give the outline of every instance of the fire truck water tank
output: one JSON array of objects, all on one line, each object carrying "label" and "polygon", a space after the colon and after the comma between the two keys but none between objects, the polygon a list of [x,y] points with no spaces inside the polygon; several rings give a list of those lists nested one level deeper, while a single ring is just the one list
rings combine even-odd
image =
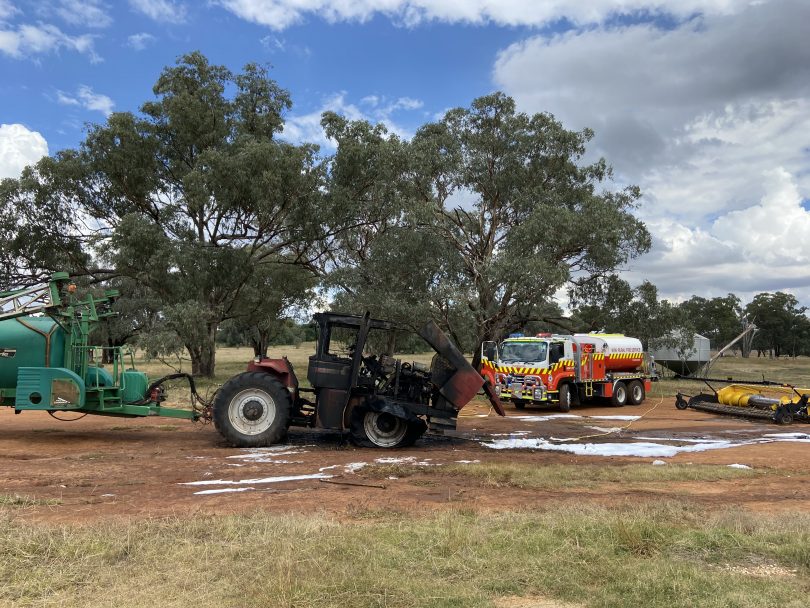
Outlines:
[{"label": "fire truck water tank", "polygon": [[605,355],[606,367],[607,371],[633,371],[639,368],[643,360],[643,349],[640,340],[619,334],[575,334],[574,337],[582,347],[585,352],[590,344],[594,353]]},{"label": "fire truck water tank", "polygon": [[15,388],[17,381],[17,372],[19,367],[62,367],[64,358],[65,334],[61,327],[48,317],[26,317],[0,321],[0,388]]}]

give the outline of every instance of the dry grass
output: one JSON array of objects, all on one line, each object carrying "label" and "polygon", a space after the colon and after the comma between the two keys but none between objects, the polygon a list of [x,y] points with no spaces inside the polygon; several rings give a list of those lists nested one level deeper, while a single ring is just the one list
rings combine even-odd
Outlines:
[{"label": "dry grass", "polygon": [[480,464],[450,464],[439,467],[432,467],[428,470],[422,467],[405,464],[375,465],[364,467],[361,472],[364,477],[383,479],[393,476],[400,478],[411,478],[413,482],[418,482],[420,477],[450,477],[463,478],[484,486],[550,490],[574,487],[588,488],[606,484],[621,484],[622,488],[633,485],[685,482],[710,482],[730,479],[758,477],[769,473],[763,470],[737,469],[719,465],[690,465],[673,464],[666,466],[651,466],[647,464],[621,465],[617,466],[589,464],[573,465],[546,465],[541,467],[523,464],[484,463]]},{"label": "dry grass", "polygon": [[[230,516],[103,524],[91,527],[27,525],[8,518],[0,527],[0,606],[145,606],[380,607],[432,606],[443,607],[506,606],[501,598],[540,598],[588,606],[703,607],[805,606],[810,560],[810,517],[803,513],[777,522],[731,510],[712,514],[681,502],[616,510],[587,506],[558,510],[479,515],[464,511],[416,516],[382,513],[374,519],[340,521],[318,514]],[[769,564],[779,576],[764,576],[759,564]]]}]

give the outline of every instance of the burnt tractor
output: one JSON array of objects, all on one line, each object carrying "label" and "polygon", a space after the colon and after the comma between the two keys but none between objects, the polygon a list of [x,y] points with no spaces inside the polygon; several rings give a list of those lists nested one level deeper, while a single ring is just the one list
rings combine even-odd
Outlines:
[{"label": "burnt tractor", "polygon": [[430,366],[400,361],[387,354],[366,354],[371,332],[388,334],[406,329],[394,323],[361,316],[317,312],[313,317],[317,328],[317,352],[309,358],[307,377],[310,387],[301,387],[290,360],[258,357],[248,365],[247,371],[232,377],[219,390],[213,403],[213,420],[217,429],[228,442],[239,447],[259,447],[277,443],[285,437],[288,427],[294,426],[347,431],[354,444],[370,447],[397,448],[411,445],[428,430],[439,433],[456,428],[458,413],[483,387],[496,411],[504,416],[503,409],[490,386],[435,323],[429,322],[418,333],[436,352]]}]

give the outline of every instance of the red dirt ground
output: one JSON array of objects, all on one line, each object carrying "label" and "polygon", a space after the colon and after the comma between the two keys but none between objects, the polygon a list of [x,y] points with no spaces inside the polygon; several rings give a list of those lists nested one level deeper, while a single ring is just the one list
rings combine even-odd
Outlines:
[{"label": "red dirt ground", "polygon": [[[43,413],[0,411],[0,501],[16,496],[31,498],[31,504],[0,506],[0,514],[27,520],[62,522],[88,522],[100,519],[181,516],[209,513],[322,511],[350,517],[368,510],[384,509],[413,512],[462,507],[484,511],[586,501],[608,504],[669,499],[694,501],[707,507],[735,505],[762,512],[807,511],[810,507],[810,442],[776,442],[681,454],[660,460],[672,463],[717,464],[745,464],[768,474],[707,483],[604,484],[547,491],[479,486],[468,477],[441,475],[427,465],[422,474],[383,481],[345,470],[345,465],[358,462],[373,463],[376,458],[412,458],[434,465],[470,460],[484,463],[603,464],[652,463],[653,457],[579,456],[565,453],[526,449],[495,450],[483,446],[480,441],[510,437],[576,437],[600,433],[591,427],[617,427],[630,424],[626,421],[589,419],[584,416],[644,415],[621,432],[584,440],[597,443],[641,441],[643,437],[664,438],[663,444],[706,438],[740,441],[775,433],[810,433],[810,424],[785,427],[674,408],[672,398],[654,407],[656,399],[635,408],[581,408],[571,412],[583,418],[560,418],[543,421],[520,420],[519,416],[550,415],[554,412],[530,409],[519,412],[507,404],[507,419],[487,414],[482,405],[465,408],[454,437],[426,437],[407,450],[370,450],[348,446],[338,434],[291,429],[286,454],[269,452],[251,460],[249,451],[225,447],[213,427],[157,418],[130,420],[88,416],[75,422],[59,422]],[[181,485],[188,482],[217,480],[232,481],[313,474],[332,466],[322,473],[335,475],[327,482],[312,478],[276,483]],[[255,488],[249,491],[201,495],[197,491],[226,488]],[[364,487],[347,483],[386,486]]]}]

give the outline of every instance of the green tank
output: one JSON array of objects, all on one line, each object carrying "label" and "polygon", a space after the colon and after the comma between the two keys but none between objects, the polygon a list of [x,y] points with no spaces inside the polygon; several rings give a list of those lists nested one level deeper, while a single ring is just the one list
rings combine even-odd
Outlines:
[{"label": "green tank", "polygon": [[48,317],[26,317],[0,321],[0,388],[16,388],[18,369],[22,367],[62,367],[64,363],[65,349],[65,332],[55,321]]}]

